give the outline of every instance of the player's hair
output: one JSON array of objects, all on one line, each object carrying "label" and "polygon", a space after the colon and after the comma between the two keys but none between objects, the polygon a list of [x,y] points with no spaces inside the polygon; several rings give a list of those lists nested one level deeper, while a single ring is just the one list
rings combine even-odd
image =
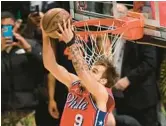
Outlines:
[{"label": "player's hair", "polygon": [[106,67],[106,69],[102,76],[102,78],[106,78],[107,79],[107,83],[106,83],[105,87],[109,88],[113,86],[117,81],[119,77],[118,73],[117,73],[115,68],[111,62],[112,61],[110,61],[106,58],[101,58],[101,59],[97,61],[94,65],[101,65],[105,67]]}]

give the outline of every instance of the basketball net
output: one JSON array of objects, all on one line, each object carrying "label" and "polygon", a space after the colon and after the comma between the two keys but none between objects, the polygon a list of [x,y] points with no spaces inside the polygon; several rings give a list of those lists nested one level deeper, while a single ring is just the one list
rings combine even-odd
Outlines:
[{"label": "basketball net", "polygon": [[[114,58],[115,53],[118,52],[119,46],[124,43],[121,43],[120,41],[123,35],[123,33],[117,34],[105,33],[103,34],[89,34],[84,36],[80,36],[79,34],[76,35],[76,39],[75,42],[78,48],[80,53],[83,53],[84,59],[87,63],[90,69],[98,60],[99,60],[104,57],[105,58],[106,58],[110,61],[112,61]],[[90,29],[88,25],[86,23],[83,30],[87,32],[90,32]],[[99,21],[99,25],[95,27],[97,27],[97,31],[102,31],[102,27],[103,28],[100,24],[100,22]],[[113,22],[112,26],[109,27],[105,30],[110,30],[115,28],[114,24]],[[78,28],[76,27],[74,27],[75,30],[73,31],[78,31]]]},{"label": "basketball net", "polygon": [[[75,42],[77,46],[80,51],[79,52],[83,54],[84,58],[88,64],[89,68],[101,58],[106,58],[112,62],[116,62],[118,57],[115,57],[115,54],[120,51],[122,46],[125,43],[121,42],[122,37],[127,40],[136,40],[142,38],[143,36],[144,19],[143,14],[132,12],[127,12],[127,16],[117,19],[112,19],[108,18],[102,19],[91,19],[83,21],[74,22],[74,31],[76,35],[76,39]],[[66,50],[66,55],[70,56],[70,52]],[[91,30],[94,28],[95,26],[95,30]]]}]

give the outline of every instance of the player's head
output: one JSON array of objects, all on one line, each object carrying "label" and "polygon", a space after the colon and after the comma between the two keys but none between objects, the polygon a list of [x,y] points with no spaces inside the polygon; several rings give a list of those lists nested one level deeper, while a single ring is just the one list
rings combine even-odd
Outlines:
[{"label": "player's head", "polygon": [[105,58],[103,58],[99,60],[92,66],[91,71],[92,76],[96,78],[94,79],[97,79],[98,82],[104,85],[104,86],[109,88],[113,86],[116,82],[118,78],[118,75],[114,67],[111,62],[107,59]]},{"label": "player's head", "polygon": [[15,22],[15,18],[13,14],[7,11],[5,11],[1,13],[1,25],[13,25],[14,27]]}]

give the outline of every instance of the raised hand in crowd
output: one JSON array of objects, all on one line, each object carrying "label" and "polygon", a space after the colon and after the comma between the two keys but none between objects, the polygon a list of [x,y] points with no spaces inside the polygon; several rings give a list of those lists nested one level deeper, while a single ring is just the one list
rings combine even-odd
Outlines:
[{"label": "raised hand in crowd", "polygon": [[18,32],[20,28],[23,21],[21,20],[23,19],[19,19],[17,20],[16,20],[13,30],[13,32]]},{"label": "raised hand in crowd", "polygon": [[14,42],[13,45],[16,46],[17,46],[24,49],[26,52],[31,52],[32,47],[31,46],[24,37],[17,33],[13,33],[16,39],[17,41],[18,39],[18,42]]},{"label": "raised hand in crowd", "polygon": [[11,37],[5,37],[1,36],[1,51],[3,51],[7,49],[8,47],[13,46],[12,41],[10,38]]},{"label": "raised hand in crowd", "polygon": [[[4,37],[3,35],[3,31],[4,29],[2,27],[1,31],[2,30],[1,34],[2,32],[1,37],[1,51],[3,51],[7,49],[9,47],[11,47],[15,45],[16,44],[12,42],[14,41],[10,38],[12,37]],[[22,23],[22,20],[20,19],[18,19],[15,23],[13,22],[14,25],[13,32],[18,32],[18,30],[19,30]],[[7,23],[11,24],[8,22],[7,22]],[[9,21],[11,22],[10,19]]]},{"label": "raised hand in crowd", "polygon": [[[30,52],[31,50],[31,45],[26,41],[24,37],[21,36],[18,32],[19,28],[20,29],[22,22],[22,21],[23,20],[19,19],[14,23],[14,26],[12,30],[13,34],[13,38],[14,38],[12,41],[11,37],[3,37],[3,34],[1,37],[1,51],[3,51],[7,49],[9,47],[17,46],[24,49],[25,51]],[[3,28],[2,31],[3,33]]]}]

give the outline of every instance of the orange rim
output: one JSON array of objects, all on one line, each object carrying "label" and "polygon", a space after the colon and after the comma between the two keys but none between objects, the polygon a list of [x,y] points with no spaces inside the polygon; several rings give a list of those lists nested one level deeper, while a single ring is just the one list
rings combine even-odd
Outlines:
[{"label": "orange rim", "polygon": [[95,34],[96,35],[108,33],[115,34],[122,34],[123,32],[123,38],[124,38],[128,40],[134,40],[142,38],[144,33],[143,31],[144,23],[144,19],[143,14],[134,12],[128,12],[127,16],[119,19],[114,19],[108,18],[104,19],[98,18],[100,19],[93,19],[81,21],[75,22],[73,24],[76,28],[83,27],[96,26],[100,27],[101,26],[105,26],[109,28],[111,26],[113,26],[114,29],[103,30],[99,31],[75,31],[76,35],[82,36],[93,35]]}]

